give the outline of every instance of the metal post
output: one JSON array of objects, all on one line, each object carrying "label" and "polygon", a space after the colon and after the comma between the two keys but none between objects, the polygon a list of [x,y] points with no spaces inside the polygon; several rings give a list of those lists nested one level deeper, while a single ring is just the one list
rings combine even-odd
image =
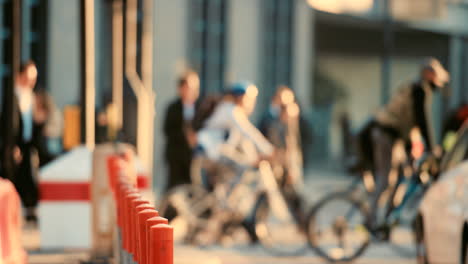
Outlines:
[{"label": "metal post", "polygon": [[81,55],[82,63],[81,73],[82,77],[82,87],[84,94],[84,99],[82,102],[84,105],[83,109],[85,129],[85,144],[90,150],[94,150],[95,140],[95,39],[94,7],[94,0],[81,0],[81,16],[82,20],[81,23],[82,28],[81,32],[82,36],[82,45],[81,49],[82,51]]},{"label": "metal post", "polygon": [[390,7],[390,0],[383,0],[384,7],[383,20],[384,24],[383,33],[383,45],[382,68],[382,73],[381,103],[384,104],[389,100],[391,87],[391,64],[392,66],[391,57],[393,52],[394,46],[394,39],[393,24],[391,12]]},{"label": "metal post", "polygon": [[[30,4],[31,4],[29,0],[21,0],[23,5],[21,9],[21,15],[22,13],[21,21],[22,19],[21,28],[22,41],[21,46],[21,61],[25,61],[31,58],[31,44],[30,46],[31,40],[31,11]],[[20,2],[21,1],[16,1],[16,2]]]},{"label": "metal post", "polygon": [[138,103],[142,105],[142,114],[144,114],[144,123],[138,128],[143,130],[145,134],[144,137],[144,141],[142,144],[145,149],[143,149],[146,166],[150,176],[152,176],[153,166],[153,157],[154,153],[153,149],[154,141],[154,128],[155,106],[155,94],[153,91],[153,16],[153,0],[143,0],[143,15],[142,38],[142,54],[141,67],[143,87],[144,91],[145,91],[144,96]]},{"label": "metal post", "polygon": [[123,50],[123,0],[116,0],[113,2],[112,29],[113,27],[112,38],[112,52],[113,56],[112,61],[112,100],[115,107],[116,115],[116,129],[119,130],[122,128],[123,118]]},{"label": "metal post", "polygon": [[137,152],[143,163],[148,170],[149,174],[152,175],[153,154],[154,106],[155,95],[152,89],[152,50],[152,11],[152,0],[145,0],[143,14],[144,24],[143,22],[142,65],[143,79],[138,75],[137,68],[137,18],[138,4],[137,0],[127,0],[126,5],[125,62],[125,74],[128,81],[137,98],[138,103],[137,118]]},{"label": "metal post", "polygon": [[[17,1],[13,0],[13,37],[12,46],[13,44],[12,51],[13,55],[12,62],[12,74],[15,78],[19,70],[21,62],[21,29],[21,7],[22,9],[21,1]],[[14,79],[13,79],[11,88],[13,89],[14,83]]]}]

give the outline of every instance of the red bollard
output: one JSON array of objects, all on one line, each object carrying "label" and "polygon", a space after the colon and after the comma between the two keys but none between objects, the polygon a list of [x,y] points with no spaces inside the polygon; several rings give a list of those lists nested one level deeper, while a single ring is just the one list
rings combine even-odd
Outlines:
[{"label": "red bollard", "polygon": [[121,208],[119,208],[119,210],[122,232],[122,237],[123,241],[125,239],[126,231],[126,209],[129,197],[128,196],[132,194],[137,194],[132,189],[126,186],[122,191],[121,204]]},{"label": "red bollard", "polygon": [[123,220],[123,225],[124,229],[123,236],[124,242],[123,240],[124,248],[128,251],[126,252],[130,252],[130,248],[129,243],[130,245],[131,238],[130,233],[131,235],[130,227],[131,229],[131,210],[130,212],[131,206],[132,206],[131,201],[137,199],[141,199],[139,194],[133,191],[134,190],[128,190],[129,194],[127,194],[124,201]]},{"label": "red bollard", "polygon": [[154,210],[154,207],[149,204],[150,203],[146,203],[144,204],[138,205],[134,210],[133,216],[134,214],[135,218],[134,227],[134,232],[133,232],[131,237],[132,241],[130,246],[133,254],[134,254],[134,259],[135,261],[139,261],[140,256],[139,255],[140,252],[139,247],[139,229],[138,214],[143,211],[146,210]]},{"label": "red bollard", "polygon": [[149,205],[148,202],[140,198],[138,198],[131,201],[131,205],[128,212],[130,221],[129,220],[130,225],[129,230],[129,251],[133,256],[134,259],[136,253],[135,249],[135,245],[136,241],[135,240],[137,236],[136,237],[137,227],[137,213],[138,213],[136,208],[140,205]]},{"label": "red bollard", "polygon": [[127,191],[131,189],[130,185],[128,183],[119,180],[118,184],[117,184],[115,200],[117,208],[116,206],[117,211],[118,221],[119,226],[121,226],[122,225],[121,218],[122,215],[120,214],[123,209],[123,203],[125,196],[127,193]]},{"label": "red bollard", "polygon": [[138,247],[138,252],[137,256],[136,261],[141,264],[147,262],[147,254],[146,250],[148,242],[147,239],[146,223],[148,219],[158,216],[158,212],[153,208],[151,209],[146,209],[138,213],[138,237],[137,241]]},{"label": "red bollard", "polygon": [[[150,230],[152,226],[155,226],[161,224],[168,224],[168,219],[159,216],[148,219],[146,222],[145,231],[146,229],[146,241],[148,242],[145,249],[146,253],[146,263],[148,264],[153,264],[150,260],[150,253],[151,249],[150,248]],[[145,262],[143,262],[144,264],[145,264]]]},{"label": "red bollard", "polygon": [[174,246],[173,235],[173,229],[171,226],[164,224],[161,224],[150,227],[150,237],[149,260],[150,264],[173,264],[173,250]]},{"label": "red bollard", "polygon": [[116,195],[116,186],[118,178],[121,172],[120,166],[119,165],[120,159],[118,156],[114,155],[110,155],[107,159],[107,169],[108,179],[109,185],[114,195]]},{"label": "red bollard", "polygon": [[123,219],[124,204],[124,200],[128,190],[130,190],[130,188],[128,184],[123,182],[119,182],[116,191],[116,198],[115,202],[116,206],[117,224],[120,229],[123,229]]},{"label": "red bollard", "polygon": [[17,193],[14,186],[10,181],[0,178],[0,253],[0,263],[10,264],[23,264],[27,263],[27,256],[25,251],[22,246],[21,239],[21,203],[20,198]]}]

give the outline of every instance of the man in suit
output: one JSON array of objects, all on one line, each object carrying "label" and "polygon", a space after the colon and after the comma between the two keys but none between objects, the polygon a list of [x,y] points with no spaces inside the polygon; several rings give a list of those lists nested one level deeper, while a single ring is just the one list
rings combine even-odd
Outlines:
[{"label": "man in suit", "polygon": [[166,138],[166,142],[165,157],[168,164],[168,177],[167,190],[178,185],[186,183],[190,183],[190,170],[192,158],[192,149],[196,144],[196,135],[192,127],[192,123],[196,110],[196,104],[199,94],[199,87],[200,81],[197,73],[193,72],[188,72],[181,77],[178,82],[178,90],[179,98],[172,102],[167,109],[164,124],[164,134]]},{"label": "man in suit", "polygon": [[[40,144],[41,133],[47,117],[47,113],[41,110],[36,107],[34,89],[37,78],[37,69],[34,62],[30,61],[21,66],[20,70],[15,80],[13,106],[13,111],[11,117],[3,112],[0,118],[2,126],[8,123],[12,124],[11,131],[13,136],[11,141],[5,139],[5,134],[2,130],[1,158],[2,176],[12,181],[16,188],[21,198],[23,206],[26,210],[26,220],[35,222],[37,220],[35,212],[38,202],[39,194],[36,180],[37,176],[38,160],[36,151]],[[14,119],[9,123],[8,119]]]}]

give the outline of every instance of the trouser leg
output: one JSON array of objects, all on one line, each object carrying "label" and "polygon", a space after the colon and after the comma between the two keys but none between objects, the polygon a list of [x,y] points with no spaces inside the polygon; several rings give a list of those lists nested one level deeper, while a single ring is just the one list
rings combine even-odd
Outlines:
[{"label": "trouser leg", "polygon": [[381,195],[386,189],[388,185],[388,179],[389,173],[391,169],[392,163],[392,153],[393,145],[394,141],[391,135],[379,128],[374,128],[371,133],[373,148],[375,189],[371,196],[370,203],[370,212],[368,222],[373,227],[377,222],[378,203]]}]

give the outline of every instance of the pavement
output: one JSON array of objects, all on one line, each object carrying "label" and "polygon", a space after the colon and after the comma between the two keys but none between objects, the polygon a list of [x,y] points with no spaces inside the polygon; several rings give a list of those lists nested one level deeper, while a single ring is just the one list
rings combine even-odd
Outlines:
[{"label": "pavement", "polygon": [[[303,264],[326,263],[323,259],[319,258],[311,249],[307,249],[303,255],[296,257],[278,257],[272,255],[259,245],[239,244],[225,246],[214,246],[202,248],[198,247],[183,245],[175,245],[174,254],[174,264],[181,264],[282,264]],[[411,233],[404,229],[395,232],[399,242],[398,246],[391,245],[387,243],[372,243],[363,256],[353,263],[363,264],[372,263],[415,263],[415,252],[413,247]],[[60,263],[71,264],[78,264],[80,260],[86,260],[89,256],[87,251],[44,251],[40,250],[40,246],[39,235],[37,229],[31,228],[25,228],[23,232],[23,238],[24,244],[28,251],[30,264],[56,264]],[[304,194],[308,204],[311,205],[326,194],[335,191],[345,189],[353,179],[338,170],[320,170],[316,169],[309,172],[305,182]]]},{"label": "pavement", "polygon": [[[245,245],[225,247],[220,246],[216,246],[205,248],[200,248],[181,245],[176,245],[175,250],[175,264],[193,264],[197,263],[214,264],[311,264],[327,263],[323,259],[317,256],[309,247],[303,255],[295,257],[281,257],[273,256],[259,245]],[[362,257],[353,262],[359,264],[392,263],[406,264],[407,263],[416,263],[415,256],[415,250],[413,246],[411,233],[406,229],[402,228],[394,231],[391,239],[399,244],[379,243],[372,243]],[[339,170],[321,169],[317,169],[308,172],[308,176],[305,180],[305,188],[303,194],[309,207],[327,194],[333,192],[346,189],[351,183],[353,178]]]}]

